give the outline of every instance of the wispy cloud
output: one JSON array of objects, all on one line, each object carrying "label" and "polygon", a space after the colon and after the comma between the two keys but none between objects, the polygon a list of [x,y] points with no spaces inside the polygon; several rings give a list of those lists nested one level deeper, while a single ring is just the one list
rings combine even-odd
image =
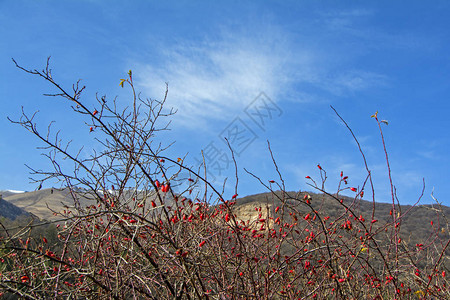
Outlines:
[{"label": "wispy cloud", "polygon": [[[273,101],[287,100],[301,103],[322,100],[328,95],[341,95],[383,85],[387,80],[386,76],[371,71],[356,68],[344,57],[338,57],[344,53],[333,54],[334,64],[328,64],[330,53],[324,51],[329,42],[324,35],[324,42],[317,44],[320,37],[311,38],[310,34],[294,31],[288,31],[281,27],[264,25],[258,27],[252,24],[247,30],[222,29],[215,37],[207,36],[200,40],[190,41],[178,38],[176,45],[163,43],[157,46],[158,58],[151,62],[147,61],[137,63],[141,88],[149,95],[158,94],[164,87],[165,82],[169,83],[169,104],[178,109],[179,117],[177,121],[188,127],[204,127],[208,119],[221,120],[231,117],[246,106],[263,90]],[[368,13],[363,11],[354,11],[340,18],[356,18]]]},{"label": "wispy cloud", "polygon": [[423,136],[419,142],[420,147],[417,147],[416,153],[419,157],[428,159],[434,161],[442,161],[446,158],[445,157],[441,155],[442,151],[439,150],[444,149],[445,149],[446,145],[445,140],[445,138],[433,139],[428,138]]},{"label": "wispy cloud", "polygon": [[386,76],[372,72],[361,70],[350,70],[340,74],[323,84],[328,90],[334,94],[339,95],[361,91],[370,88],[378,87],[386,84],[388,80]]},{"label": "wispy cloud", "polygon": [[196,44],[184,41],[174,47],[163,46],[161,52],[163,60],[157,64],[147,64],[139,71],[140,77],[140,84],[152,94],[161,90],[165,82],[169,82],[169,104],[177,108],[185,124],[203,126],[201,121],[206,117],[218,120],[229,117],[231,113],[243,110],[262,90],[277,102],[279,95],[291,87],[296,66],[300,64],[309,64],[309,58],[305,56],[293,59],[289,52],[290,48],[284,46],[288,43],[277,35],[268,33],[255,37],[248,34],[235,35],[225,33],[215,40],[206,39]]}]

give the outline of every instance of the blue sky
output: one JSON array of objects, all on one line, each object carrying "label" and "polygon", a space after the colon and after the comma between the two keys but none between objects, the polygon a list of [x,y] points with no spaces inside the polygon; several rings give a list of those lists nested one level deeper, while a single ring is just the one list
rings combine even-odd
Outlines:
[{"label": "blue sky", "polygon": [[[50,169],[50,165],[40,154],[38,140],[19,126],[8,123],[6,116],[17,119],[23,106],[26,112],[40,111],[36,119],[43,131],[51,120],[67,140],[74,139],[74,146],[93,143],[82,120],[70,113],[70,108],[57,99],[40,96],[52,89],[43,82],[16,69],[10,58],[14,58],[23,66],[41,69],[50,55],[54,78],[68,89],[78,78],[87,86],[83,100],[94,107],[96,93],[105,94],[111,99],[117,96],[121,104],[127,105],[130,100],[128,91],[119,87],[119,81],[129,69],[133,70],[136,87],[147,98],[162,99],[167,81],[169,85],[168,107],[179,109],[172,121],[171,130],[161,137],[165,143],[177,141],[168,154],[178,157],[189,153],[185,162],[194,165],[202,149],[211,154],[211,177],[220,188],[222,179],[229,177],[225,195],[234,195],[233,165],[226,166],[231,156],[222,138],[237,130],[244,135],[233,139],[239,171],[239,196],[266,191],[259,183],[244,172],[245,167],[266,181],[278,178],[267,148],[269,141],[288,190],[309,190],[305,176],[319,178],[317,163],[328,172],[327,190],[335,192],[341,170],[350,177],[349,186],[360,187],[366,176],[362,159],[350,134],[331,109],[331,104],[348,123],[361,143],[373,175],[377,202],[390,202],[390,196],[386,165],[377,124],[370,116],[379,110],[379,117],[390,122],[383,128],[398,198],[402,204],[413,204],[421,194],[423,177],[426,185],[422,203],[430,203],[432,189],[439,201],[450,206],[450,179],[449,162],[450,136],[449,105],[450,85],[450,3],[436,0],[432,4],[421,1],[352,1],[165,1],[161,3],[153,1],[0,1],[0,101],[2,108],[0,114],[0,189],[33,190],[37,187],[29,184],[27,164],[38,169]],[[259,112],[267,115],[262,119],[253,113]]]}]

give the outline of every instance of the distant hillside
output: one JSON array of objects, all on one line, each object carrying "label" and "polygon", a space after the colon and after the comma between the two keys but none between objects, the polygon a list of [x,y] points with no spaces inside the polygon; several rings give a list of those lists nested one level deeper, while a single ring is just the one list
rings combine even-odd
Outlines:
[{"label": "distant hillside", "polygon": [[[92,199],[92,196],[90,196],[82,190],[79,190],[72,195],[68,189],[41,189],[43,190],[21,193],[15,193],[3,198],[8,202],[42,219],[49,220],[55,220],[60,219],[61,216],[55,216],[53,212],[61,212],[68,208],[74,207],[74,203],[73,196],[75,196],[83,208],[98,203]],[[129,201],[133,196],[131,192],[125,192],[122,196],[125,201]],[[166,205],[171,205],[172,201],[167,199]]]},{"label": "distant hillside", "polygon": [[[450,212],[450,208],[446,206],[441,206],[435,205],[420,205],[413,207],[410,205],[401,205],[401,214],[408,212],[401,220],[401,236],[405,243],[412,245],[419,243],[425,244],[435,232],[439,233],[440,237],[449,239]],[[269,213],[272,214],[274,207],[281,205],[280,201],[270,193],[262,193],[244,197],[237,200],[235,211],[240,219],[257,219],[259,212],[255,211],[255,207],[262,207],[262,212],[265,212],[265,207],[269,205]],[[308,192],[303,192],[298,194],[297,198],[301,200],[306,193],[311,196],[311,204],[314,209],[320,211],[322,216],[330,216],[331,221],[341,216],[345,211],[339,203],[330,196]],[[360,214],[367,220],[371,220],[373,205],[371,201],[360,200],[354,203],[352,198],[343,196],[339,196],[345,205],[350,206],[355,213]],[[377,224],[383,225],[392,220],[390,213],[393,204],[381,203],[376,203],[374,218],[378,220]],[[309,212],[306,205],[300,205],[296,208],[302,213],[305,214]],[[288,192],[288,196],[295,196],[296,192]],[[277,195],[281,196],[281,192],[276,192]],[[290,203],[296,203],[291,200]]]},{"label": "distant hillside", "polygon": [[17,194],[22,193],[22,191],[4,190],[0,190],[0,198],[5,198],[9,196]]},{"label": "distant hillside", "polygon": [[0,216],[3,217],[7,218],[11,220],[15,220],[17,217],[22,216],[30,216],[30,214],[26,211],[5,200],[0,197]]},{"label": "distant hillside", "polygon": [[[68,190],[69,189],[43,189],[43,190],[21,193],[15,193],[8,196],[4,197],[5,200],[24,210],[37,216],[42,219],[51,220],[58,219],[53,215],[53,211],[59,212],[65,209],[65,207],[73,207],[74,202]],[[90,205],[89,200],[83,199],[81,205]]]},{"label": "distant hillside", "polygon": [[[450,214],[450,208],[445,206],[429,205],[419,205],[415,207],[405,205],[401,207],[401,213],[408,212],[405,217],[401,219],[401,231],[403,240],[409,244],[424,243],[436,231],[441,235],[449,235],[448,227]],[[10,203],[37,216],[42,219],[53,220],[58,219],[49,208],[58,212],[74,205],[72,197],[67,189],[62,190],[54,189],[45,189],[38,191],[13,194],[3,198]],[[252,220],[258,217],[259,212],[255,211],[255,207],[262,207],[262,212],[267,212],[266,205],[269,209],[269,214],[272,214],[275,207],[282,203],[270,193],[261,193],[237,199],[237,203],[234,210],[238,218],[242,220]],[[322,194],[308,193],[311,197],[311,204],[315,210],[320,211],[323,216],[328,215],[332,220],[340,217],[345,211],[339,203],[331,197]],[[351,207],[354,212],[361,215],[367,220],[371,219],[373,202],[363,200],[353,203],[353,198],[340,196],[344,204]],[[378,224],[384,224],[391,221],[390,211],[393,205],[384,203],[375,203],[375,218],[379,220]],[[93,201],[82,197],[81,193],[77,193],[77,198],[79,198],[82,206],[92,205]],[[310,212],[306,205],[301,205],[297,208],[302,215]],[[172,205],[172,200],[166,199],[166,205]],[[288,196],[295,196],[296,192],[287,192]],[[296,195],[300,200],[306,192]],[[130,193],[123,198],[132,198]],[[276,193],[281,196],[281,191]],[[6,208],[1,210],[10,211]],[[430,221],[434,222],[432,227]]]}]

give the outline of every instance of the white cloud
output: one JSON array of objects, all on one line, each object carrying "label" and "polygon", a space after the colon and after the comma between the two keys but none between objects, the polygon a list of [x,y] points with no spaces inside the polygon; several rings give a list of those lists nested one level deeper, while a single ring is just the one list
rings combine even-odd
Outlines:
[{"label": "white cloud", "polygon": [[283,95],[290,94],[294,83],[299,81],[312,83],[317,80],[312,70],[314,55],[310,51],[298,49],[294,50],[285,33],[272,28],[261,29],[260,34],[248,33],[224,32],[215,40],[205,39],[200,42],[191,42],[183,41],[173,47],[165,45],[160,47],[162,60],[157,63],[140,64],[139,77],[139,83],[147,94],[153,95],[163,88],[165,82],[169,82],[169,98],[168,104],[178,108],[179,115],[177,119],[184,120],[183,125],[198,126],[205,126],[205,117],[217,120],[228,118],[241,111],[261,92],[265,92],[273,101],[279,101]]},{"label": "white cloud", "polygon": [[[369,71],[352,68],[351,63],[343,65],[345,53],[331,53],[324,48],[329,48],[328,41],[319,42],[323,37],[319,36],[312,38],[310,32],[287,31],[281,27],[250,24],[246,30],[224,29],[214,37],[207,37],[200,40],[177,40],[177,44],[163,44],[156,46],[158,54],[152,62],[137,62],[138,83],[145,94],[151,95],[160,94],[164,88],[165,82],[169,82],[169,92],[168,105],[178,109],[178,116],[175,121],[189,127],[206,127],[208,120],[223,120],[231,118],[244,109],[260,92],[264,92],[274,101],[284,100],[303,103],[330,98],[329,94],[340,95],[378,86],[386,81],[386,76]],[[349,14],[352,16],[366,13],[356,11]],[[333,56],[334,62],[330,64],[329,54]]]},{"label": "white cloud", "polygon": [[387,77],[383,75],[371,72],[360,70],[349,70],[351,71],[344,72],[331,79],[327,84],[327,88],[332,92],[339,95],[355,92],[363,90],[374,87],[378,87],[384,85],[387,81]]}]

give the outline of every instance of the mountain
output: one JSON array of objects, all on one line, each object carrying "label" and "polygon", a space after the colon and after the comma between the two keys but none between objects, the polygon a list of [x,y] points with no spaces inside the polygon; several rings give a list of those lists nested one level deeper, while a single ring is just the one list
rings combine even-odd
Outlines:
[{"label": "mountain", "polygon": [[[74,196],[83,209],[87,206],[96,205],[98,201],[92,200],[94,197],[85,190],[77,188],[71,193],[69,189],[57,189],[51,188],[31,192],[15,193],[10,194],[4,197],[6,201],[42,219],[49,220],[57,220],[61,218],[60,214],[55,216],[54,212],[59,213],[67,209],[72,210],[73,212],[74,202]],[[134,197],[134,193],[131,191],[127,191],[122,194],[122,199],[126,199],[128,201]],[[167,199],[166,205],[171,205],[172,201]],[[108,191],[109,193],[114,194],[114,191]]]},{"label": "mountain", "polygon": [[[68,189],[43,189],[38,191],[19,193],[14,193],[4,197],[4,200],[24,210],[37,216],[41,219],[52,220],[58,219],[59,218],[54,216],[54,212],[61,212],[67,207],[73,207],[74,203],[73,199]],[[92,204],[91,201],[81,197],[81,205],[88,205]]]},{"label": "mountain", "polygon": [[[435,205],[401,205],[400,210],[400,215],[407,212],[400,220],[403,240],[409,244],[422,243],[438,232],[440,236],[449,234],[448,227],[450,221],[446,219],[450,214],[450,207]],[[56,220],[60,216],[54,216],[53,211],[59,212],[74,205],[73,198],[68,189],[44,189],[39,191],[11,194],[3,198],[18,207],[43,219]],[[250,220],[258,218],[259,211],[254,208],[262,207],[262,211],[272,215],[275,207],[281,205],[280,201],[270,193],[261,193],[237,199],[234,210],[238,218],[242,220]],[[374,218],[380,221],[376,224],[385,224],[393,219],[391,215],[392,204],[382,203],[374,203],[370,201],[360,200],[354,202],[354,198],[339,196],[345,205],[350,206],[357,215],[361,215],[367,220],[371,220],[373,207],[375,207]],[[319,211],[323,216],[327,215],[332,219],[337,219],[345,212],[340,203],[330,196],[308,192],[297,193],[288,191],[285,195],[301,199],[307,194],[311,197],[310,201],[313,209]],[[94,200],[89,200],[83,190],[78,190],[74,195],[79,200],[82,207],[96,204]],[[310,212],[306,205],[298,205],[297,210],[300,215]],[[123,198],[130,201],[133,197],[131,191],[124,194]],[[166,198],[166,205],[172,205],[172,201]],[[276,195],[281,197],[282,193],[277,190]],[[288,202],[295,203],[294,199]]]},{"label": "mountain", "polygon": [[0,195],[0,216],[3,217],[7,218],[11,220],[15,220],[17,217],[22,216],[31,216],[31,214],[26,211],[27,210],[22,209],[7,201],[2,198],[2,195]]},{"label": "mountain", "polygon": [[[419,205],[415,206],[407,205],[401,205],[399,212],[401,217],[397,221],[401,223],[401,236],[403,241],[409,245],[424,244],[429,241],[438,234],[440,238],[448,239],[450,226],[450,207],[436,204],[434,205]],[[244,197],[237,200],[235,211],[239,218],[253,220],[258,218],[259,211],[254,209],[261,207],[263,213],[268,210],[270,216],[272,216],[274,208],[281,205],[280,201],[270,193],[262,193]],[[361,215],[367,222],[371,220],[373,208],[374,210],[374,219],[378,220],[377,225],[381,226],[392,221],[392,204],[386,203],[374,203],[371,201],[362,200],[354,201],[354,198],[339,195],[339,197],[346,206],[351,208],[358,216]],[[314,210],[319,211],[322,216],[330,216],[330,220],[336,219],[343,215],[349,215],[337,200],[328,195],[305,192],[298,193],[292,192],[287,192],[286,196],[301,199],[307,194],[310,195],[311,204]],[[305,205],[299,205],[297,208],[300,217],[310,212],[309,208]],[[281,197],[282,193],[277,190],[276,195]],[[300,202],[292,200],[287,201],[291,203]]]},{"label": "mountain", "polygon": [[24,191],[10,190],[0,190],[0,198],[4,198],[9,196],[17,194],[24,193]]}]

